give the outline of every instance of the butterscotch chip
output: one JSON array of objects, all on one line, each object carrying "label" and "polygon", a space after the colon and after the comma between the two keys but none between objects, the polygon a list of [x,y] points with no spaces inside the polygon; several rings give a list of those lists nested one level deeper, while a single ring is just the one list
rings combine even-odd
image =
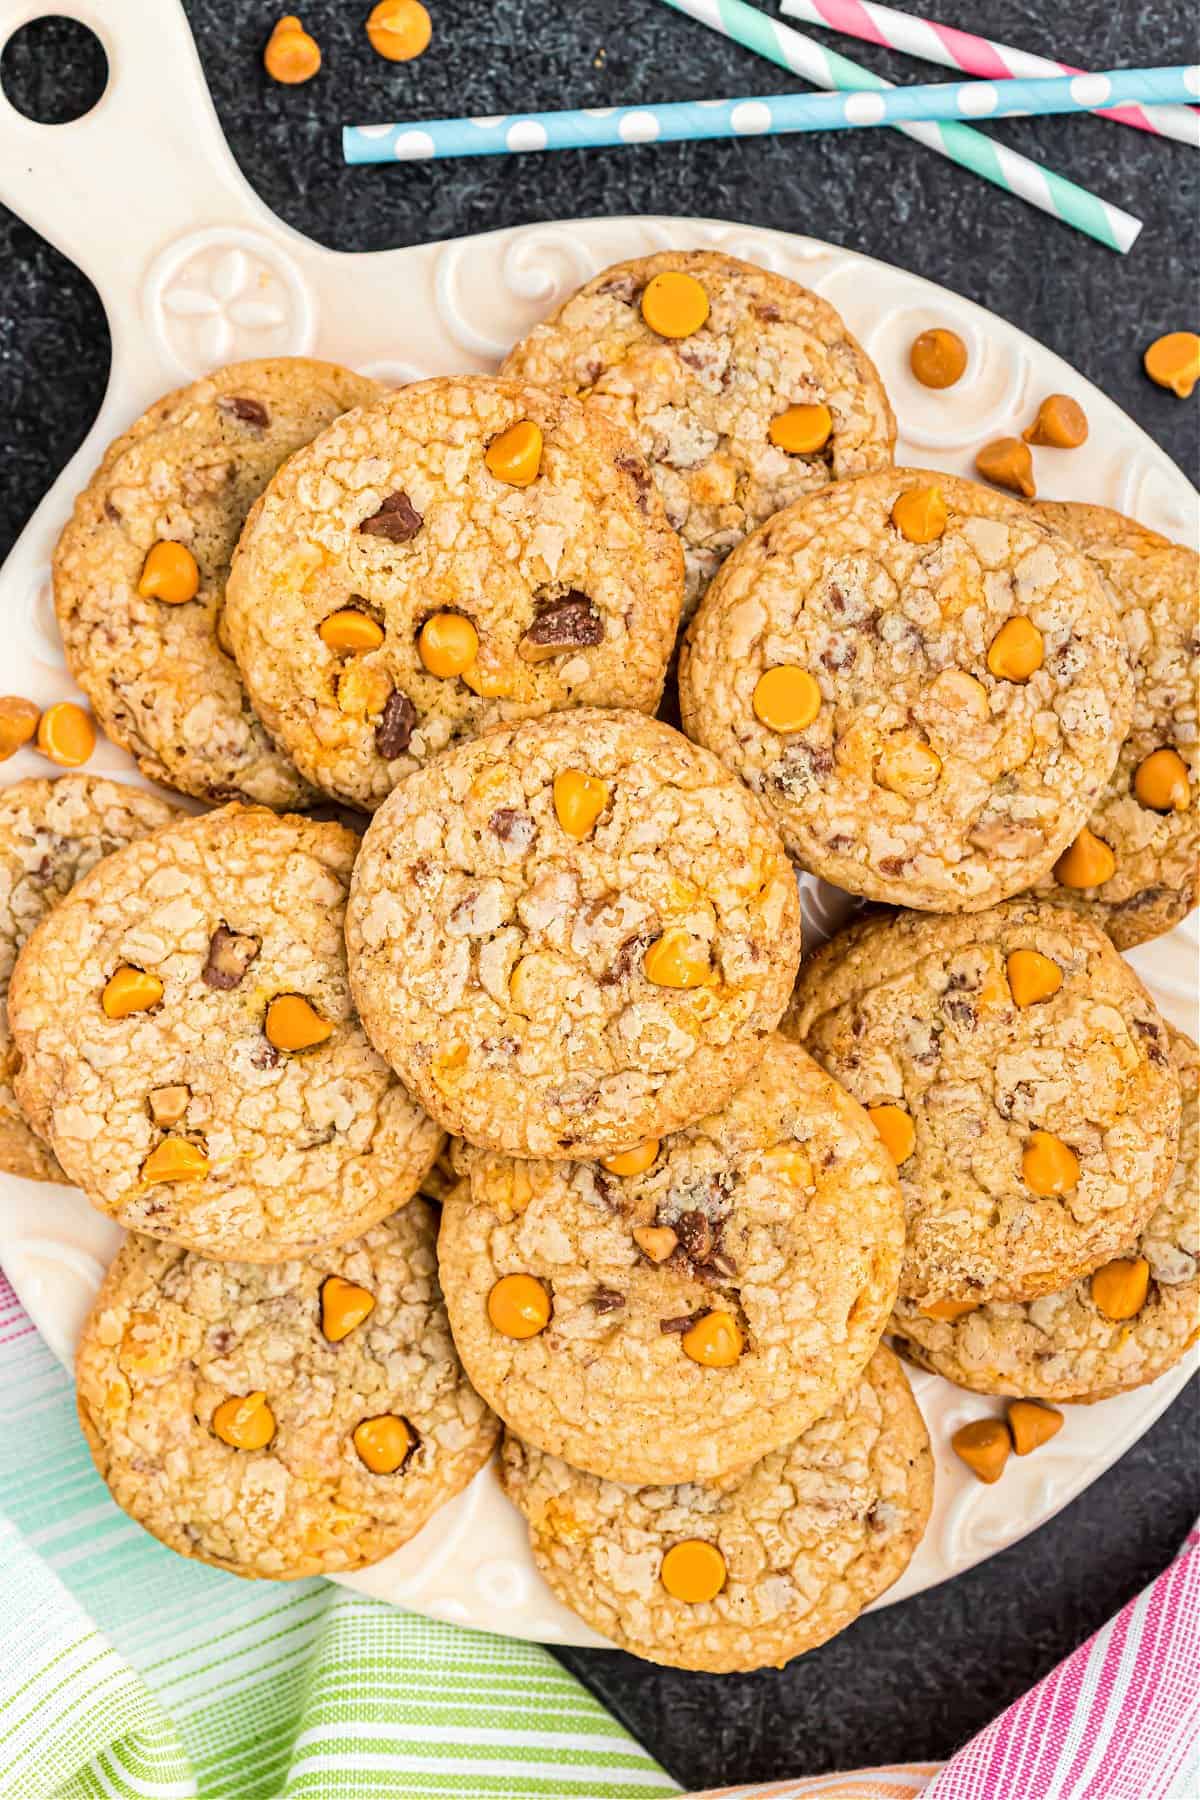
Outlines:
[{"label": "butterscotch chip", "polygon": [[1031,454],[1027,443],[1021,438],[1003,437],[985,446],[976,454],[975,465],[978,474],[986,480],[1020,494],[1027,499],[1033,498],[1036,491]]},{"label": "butterscotch chip", "polygon": [[[1114,770],[1093,804],[1088,829],[1112,852],[1113,868],[1103,883],[1083,890],[1056,882],[1042,884],[1054,898],[1100,922],[1123,950],[1172,929],[1196,904],[1200,889],[1200,563],[1196,554],[1105,508],[1047,501],[1035,508],[1040,518],[1080,546],[1105,578],[1121,624],[1134,677],[1134,717]],[[1138,775],[1148,759],[1166,750],[1182,764],[1183,782],[1169,794],[1169,808],[1145,804],[1163,795],[1138,793]]]},{"label": "butterscotch chip", "polygon": [[1013,1442],[1007,1425],[1001,1420],[989,1418],[971,1422],[959,1428],[953,1435],[951,1442],[953,1450],[981,1481],[991,1484],[1000,1479],[1013,1447]]},{"label": "butterscotch chip", "polygon": [[20,1060],[12,1042],[7,1014],[8,987],[18,952],[38,924],[79,879],[103,857],[166,824],[177,815],[172,807],[147,793],[100,777],[72,774],[54,780],[34,779],[11,784],[0,793],[0,1038],[0,1168],[32,1179],[62,1181],[66,1179],[49,1148],[19,1108],[12,1084]]},{"label": "butterscotch chip", "polygon": [[[21,1103],[93,1206],[128,1227],[222,1256],[273,1263],[355,1235],[411,1196],[437,1152],[442,1137],[368,1043],[350,999],[343,935],[345,898],[358,839],[341,825],[233,806],[170,825],[104,861],[44,920],[20,954],[9,997],[10,1023],[22,1065],[14,1083]],[[163,989],[152,1009],[111,1018],[101,1000],[115,969],[140,970]],[[302,985],[324,1035],[271,1033],[270,1015]],[[182,1086],[188,1093],[183,1111],[164,1122],[151,1097]]]},{"label": "butterscotch chip", "polygon": [[[800,1048],[773,1034],[760,1065],[725,1105],[694,1126],[663,1138],[653,1164],[620,1177],[595,1162],[529,1162],[457,1146],[454,1154],[467,1179],[445,1205],[438,1250],[455,1339],[472,1383],[522,1437],[600,1476],[623,1482],[716,1480],[798,1436],[859,1375],[879,1339],[895,1292],[903,1246],[901,1193],[889,1155],[863,1114]],[[538,1283],[554,1305],[546,1328],[520,1342],[486,1316],[497,1283],[514,1277]],[[527,1173],[532,1193],[519,1207],[511,1201],[515,1170]],[[593,1300],[598,1290],[618,1301],[598,1311]]]},{"label": "butterscotch chip", "polygon": [[[1121,631],[1105,582],[1088,558],[1019,503],[963,479],[899,469],[825,487],[772,519],[729,556],[687,633],[680,658],[680,703],[685,731],[713,751],[765,801],[800,866],[841,887],[880,901],[941,911],[975,910],[1042,880],[1084,822],[1116,761],[1131,718],[1132,685]],[[760,684],[800,670],[815,691],[805,709],[778,712],[761,704]],[[939,495],[938,535],[892,523],[910,496]],[[1015,658],[994,653],[1015,638],[1023,653]]]},{"label": "butterscotch chip", "polygon": [[[1143,987],[1100,928],[1062,907],[1022,898],[970,916],[899,915],[865,920],[838,935],[802,966],[785,1026],[864,1106],[901,1106],[914,1120],[914,1148],[898,1170],[908,1215],[905,1262],[900,1285],[904,1329],[972,1332],[978,1311],[956,1324],[916,1316],[935,1302],[1023,1301],[1055,1292],[1123,1250],[1141,1231],[1167,1191],[1176,1149],[1181,1097],[1164,1026]],[[1033,1005],[1018,1002],[1007,969],[1018,951],[1035,951],[1057,966],[1062,981]]]},{"label": "butterscotch chip", "polygon": [[910,365],[914,375],[924,386],[934,389],[944,389],[954,385],[961,378],[967,367],[968,357],[967,347],[962,338],[950,328],[936,327],[923,331],[914,339],[910,351]]},{"label": "butterscotch chip", "polygon": [[[353,1569],[377,1561],[408,1540],[433,1512],[466,1484],[491,1453],[498,1425],[461,1373],[437,1282],[433,1210],[418,1199],[351,1242],[273,1266],[214,1260],[136,1233],[125,1240],[84,1327],[77,1358],[78,1413],[98,1468],[119,1505],[169,1547],[240,1575],[285,1579]],[[335,1339],[321,1327],[331,1286],[373,1302],[341,1317]]]},{"label": "butterscotch chip", "polygon": [[0,761],[5,761],[34,737],[39,724],[40,710],[33,702],[18,696],[6,696],[0,699]]},{"label": "butterscotch chip", "polygon": [[1041,402],[1033,423],[1021,434],[1026,443],[1059,448],[1073,448],[1081,446],[1087,439],[1089,429],[1086,414],[1077,401],[1064,394],[1052,394]]},{"label": "butterscotch chip", "polygon": [[[636,449],[608,420],[570,398],[514,381],[464,375],[411,384],[333,425],[280,471],[247,522],[229,579],[227,618],[229,638],[256,708],[308,778],[331,795],[365,811],[377,807],[395,784],[441,752],[497,724],[580,706],[611,706],[649,714],[658,706],[674,637],[682,588],[682,555]],[[353,605],[367,608],[383,632],[378,644],[350,654],[327,643],[320,628],[331,614]]]},{"label": "butterscotch chip", "polygon": [[1184,330],[1165,334],[1152,342],[1144,353],[1143,362],[1146,372],[1155,383],[1173,392],[1180,398],[1189,398],[1200,378],[1200,334]]},{"label": "butterscotch chip", "polygon": [[[377,384],[334,365],[302,358],[276,358],[231,365],[161,398],[109,448],[60,538],[54,557],[55,606],[70,667],[108,737],[132,753],[145,775],[212,804],[240,797],[280,808],[305,804],[313,793],[251,711],[224,633],[225,587],[235,546],[250,507],[281,463],[340,414],[377,396]],[[194,597],[178,602],[189,590],[172,585],[162,598],[144,590],[147,558],[164,544],[195,565],[200,582]]]},{"label": "butterscotch chip", "polygon": [[903,1573],[924,1531],[932,1503],[933,1463],[926,1430],[900,1365],[890,1351],[881,1347],[828,1411],[795,1439],[716,1488],[695,1480],[662,1487],[602,1480],[505,1433],[501,1464],[502,1485],[527,1520],[534,1559],[557,1596],[606,1638],[649,1661],[685,1668],[726,1671],[781,1665],[843,1629]]},{"label": "butterscotch chip", "polygon": [[1065,1416],[1056,1409],[1029,1400],[1017,1399],[1008,1407],[1007,1421],[1014,1452],[1021,1456],[1029,1454],[1053,1438],[1063,1426]]},{"label": "butterscotch chip", "polygon": [[[673,527],[682,539],[687,570],[684,615],[689,616],[724,557],[747,533],[794,499],[829,482],[890,464],[896,425],[878,372],[833,308],[815,294],[777,274],[714,251],[667,252],[614,265],[593,278],[510,351],[503,373],[576,395],[625,429],[645,457]],[[665,284],[695,303],[664,316],[657,306]]]},{"label": "butterscotch chip", "polygon": [[[355,868],[346,936],[356,999],[370,1037],[435,1118],[474,1143],[520,1156],[603,1157],[682,1126],[723,1103],[761,1057],[763,1038],[778,1023],[799,955],[799,913],[793,871],[761,805],[712,757],[660,722],[630,714],[579,709],[494,730],[456,746],[408,777],[374,817]],[[583,837],[564,829],[554,798],[560,775],[583,770],[607,790],[606,806]]]}]

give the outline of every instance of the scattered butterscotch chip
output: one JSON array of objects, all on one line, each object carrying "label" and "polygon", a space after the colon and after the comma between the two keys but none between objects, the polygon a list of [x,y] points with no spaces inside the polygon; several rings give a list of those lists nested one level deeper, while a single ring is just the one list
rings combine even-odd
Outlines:
[{"label": "scattered butterscotch chip", "polygon": [[330,614],[318,627],[318,634],[327,647],[334,650],[357,651],[368,651],[378,648],[384,641],[384,632],[381,626],[367,614],[349,607]]},{"label": "scattered butterscotch chip", "polygon": [[275,1435],[276,1423],[264,1391],[257,1391],[246,1395],[230,1397],[218,1405],[212,1416],[212,1428],[216,1436],[232,1447],[243,1450],[255,1450],[265,1448]]},{"label": "scattered butterscotch chip", "polygon": [[494,478],[510,486],[525,487],[532,484],[539,472],[544,444],[543,432],[536,422],[527,419],[519,421],[501,433],[488,444],[484,458],[486,466]]},{"label": "scattered butterscotch chip", "polygon": [[703,1540],[691,1539],[673,1545],[663,1557],[660,1577],[664,1588],[674,1598],[688,1604],[699,1604],[713,1599],[724,1588],[727,1573],[724,1557],[716,1546]]},{"label": "scattered butterscotch chip", "polygon": [[372,1473],[389,1475],[401,1472],[416,1448],[416,1439],[407,1422],[400,1415],[386,1414],[362,1420],[352,1433],[352,1441],[361,1460]]},{"label": "scattered butterscotch chip", "polygon": [[695,276],[679,270],[665,270],[653,276],[643,291],[641,302],[641,314],[647,326],[659,335],[671,339],[682,339],[693,334],[703,326],[709,317],[710,305],[706,290]]},{"label": "scattered butterscotch chip", "polygon": [[1063,1426],[1065,1416],[1057,1408],[1025,1399],[1015,1399],[1008,1404],[1007,1421],[1015,1454],[1025,1456],[1054,1437]]},{"label": "scattered butterscotch chip", "polygon": [[975,466],[978,473],[986,480],[1031,499],[1037,494],[1030,448],[1021,438],[1004,437],[995,440],[982,448],[976,455]]},{"label": "scattered butterscotch chip", "polygon": [[1155,383],[1173,392],[1180,398],[1189,398],[1200,376],[1200,334],[1190,331],[1178,331],[1159,337],[1145,351],[1143,361],[1146,372]]},{"label": "scattered butterscotch chip", "polygon": [[1080,1178],[1080,1163],[1074,1152],[1055,1134],[1036,1128],[1030,1134],[1022,1155],[1022,1171],[1025,1182],[1034,1192],[1044,1197],[1058,1197],[1074,1188]]},{"label": "scattered butterscotch chip", "polygon": [[156,1006],[162,998],[164,990],[162,981],[150,973],[129,965],[123,965],[115,971],[106,984],[101,997],[102,1009],[107,1017],[113,1020],[120,1020]]},{"label": "scattered butterscotch chip", "polygon": [[96,741],[95,727],[89,714],[73,702],[58,702],[41,714],[36,733],[36,748],[56,764],[65,767],[78,767],[87,762],[95,749]]},{"label": "scattered butterscotch chip", "polygon": [[898,1167],[912,1155],[916,1144],[915,1126],[911,1115],[902,1107],[892,1104],[880,1104],[867,1109],[870,1118],[889,1153]]},{"label": "scattered butterscotch chip", "polygon": [[744,1345],[743,1335],[733,1315],[723,1310],[714,1310],[703,1315],[681,1335],[682,1350],[691,1360],[710,1368],[729,1367],[736,1363],[741,1355]]},{"label": "scattered butterscotch chip", "polygon": [[897,497],[891,511],[891,520],[904,538],[911,542],[923,545],[936,541],[944,534],[948,521],[948,509],[941,490],[936,484],[908,489]]},{"label": "scattered butterscotch chip", "polygon": [[833,429],[833,419],[829,407],[822,403],[792,405],[771,420],[768,429],[769,440],[776,447],[791,455],[811,455],[821,450],[829,440]]},{"label": "scattered butterscotch chip", "polygon": [[1173,748],[1160,748],[1145,758],[1137,768],[1134,780],[1134,793],[1140,804],[1151,810],[1162,812],[1185,811],[1189,803],[1189,772],[1186,764]]},{"label": "scattered butterscotch chip", "polygon": [[184,604],[195,598],[200,586],[199,567],[193,554],[187,546],[172,540],[160,540],[153,545],[145,560],[137,587],[138,594],[144,598],[153,598],[170,605]]},{"label": "scattered butterscotch chip", "polygon": [[561,827],[570,836],[580,840],[587,837],[608,801],[609,795],[608,785],[598,778],[576,769],[565,769],[555,776],[553,786],[553,797],[556,816]]},{"label": "scattered butterscotch chip", "polygon": [[6,760],[33,738],[37,730],[40,716],[40,709],[32,702],[18,696],[0,697],[0,761]]},{"label": "scattered butterscotch chip", "polygon": [[601,1165],[606,1171],[628,1179],[644,1172],[652,1166],[659,1154],[660,1142],[659,1138],[650,1138],[631,1149],[603,1158]]},{"label": "scattered butterscotch chip", "polygon": [[1116,858],[1109,845],[1093,833],[1085,826],[1054,866],[1054,878],[1063,886],[1078,889],[1086,889],[1100,886],[1111,878],[1116,868]]},{"label": "scattered butterscotch chip", "polygon": [[949,328],[936,327],[925,330],[914,339],[910,351],[910,366],[916,379],[927,387],[940,390],[954,385],[962,376],[969,362],[966,344],[959,335]]},{"label": "scattered butterscotch chip", "polygon": [[987,653],[987,665],[990,673],[998,679],[1017,683],[1024,682],[1042,666],[1044,661],[1044,641],[1041,633],[1026,616],[1016,615],[1006,621],[992,640]]},{"label": "scattered butterscotch chip", "polygon": [[551,1315],[551,1299],[542,1283],[528,1274],[511,1274],[501,1277],[491,1288],[487,1302],[488,1317],[495,1328],[504,1335],[516,1339],[525,1339],[539,1334],[549,1322]]},{"label": "scattered butterscotch chip", "polygon": [[293,15],[284,15],[276,24],[265,48],[263,59],[265,70],[274,81],[287,85],[301,85],[316,75],[321,67],[321,51],[315,40],[303,27],[299,18]]},{"label": "scattered butterscotch chip", "polygon": [[1063,975],[1060,966],[1042,953],[1027,949],[1019,949],[1010,953],[1006,961],[1006,973],[1013,999],[1018,1006],[1024,1008],[1050,998],[1062,987]]},{"label": "scattered butterscotch chip", "polygon": [[156,1146],[142,1164],[140,1174],[145,1185],[186,1180],[202,1179],[208,1172],[208,1159],[196,1144],[185,1138],[166,1137]]},{"label": "scattered butterscotch chip", "polygon": [[430,674],[443,679],[450,679],[461,675],[474,661],[479,649],[480,639],[475,627],[469,619],[458,613],[439,611],[426,620],[418,636],[418,653],[422,664]]},{"label": "scattered butterscotch chip", "polygon": [[875,764],[874,777],[879,785],[900,796],[912,799],[929,794],[937,784],[942,768],[941,760],[930,746],[918,738],[902,736],[886,746]]},{"label": "scattered butterscotch chip", "polygon": [[754,713],[768,729],[783,734],[804,730],[814,721],[820,709],[822,696],[817,681],[808,671],[793,665],[780,665],[765,671],[756,684],[752,698]]},{"label": "scattered butterscotch chip", "polygon": [[272,999],[267,1008],[264,1028],[267,1039],[275,1049],[287,1052],[295,1052],[312,1048],[324,1042],[332,1035],[333,1025],[318,1014],[305,997],[297,994],[282,994]]},{"label": "scattered butterscotch chip", "polygon": [[955,1452],[981,1481],[991,1484],[999,1480],[1013,1446],[1012,1437],[1004,1421],[991,1417],[970,1422],[960,1428],[952,1435],[951,1444]]},{"label": "scattered butterscotch chip", "polygon": [[367,19],[366,32],[372,47],[380,56],[390,61],[403,62],[414,59],[423,53],[431,39],[432,27],[429,13],[419,0],[379,0]]},{"label": "scattered butterscotch chip", "polygon": [[708,953],[692,933],[683,928],[673,927],[667,930],[648,947],[643,960],[643,971],[647,979],[656,985],[677,989],[688,989],[706,985],[711,978],[712,970]]},{"label": "scattered butterscotch chip", "polygon": [[1145,1303],[1149,1285],[1149,1263],[1144,1256],[1114,1259],[1095,1271],[1091,1278],[1091,1296],[1098,1310],[1115,1323],[1135,1317]]},{"label": "scattered butterscotch chip", "polygon": [[1055,393],[1050,395],[1041,402],[1034,422],[1021,434],[1026,444],[1067,449],[1079,447],[1087,440],[1089,428],[1086,413],[1076,400],[1064,394]]},{"label": "scattered butterscotch chip", "polygon": [[977,1309],[976,1303],[968,1301],[964,1302],[949,1300],[936,1300],[918,1308],[924,1316],[937,1321],[954,1323]]},{"label": "scattered butterscotch chip", "polygon": [[340,1276],[332,1275],[323,1280],[320,1291],[321,1328],[324,1336],[331,1342],[340,1342],[370,1315],[376,1304],[375,1297],[369,1290]]}]

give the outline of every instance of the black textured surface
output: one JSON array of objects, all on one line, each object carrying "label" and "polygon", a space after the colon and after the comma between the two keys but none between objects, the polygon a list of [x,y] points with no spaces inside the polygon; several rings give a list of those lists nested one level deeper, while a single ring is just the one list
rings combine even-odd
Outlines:
[{"label": "black textured surface", "polygon": [[[1142,377],[1140,351],[1160,331],[1196,326],[1198,159],[1181,147],[1094,119],[1014,121],[1001,128],[1004,139],[1142,216],[1147,226],[1131,257],[1120,258],[889,132],[355,170],[341,166],[337,130],[341,122],[787,90],[787,75],[650,0],[432,0],[434,45],[415,65],[386,65],[371,54],[361,30],[369,0],[308,0],[302,15],[326,53],[321,77],[300,90],[273,87],[258,61],[276,10],[259,0],[185,0],[214,96],[234,153],[258,191],[289,223],[340,249],[375,249],[540,219],[620,212],[700,213],[810,233],[858,248],[958,290],[1013,321],[1063,355],[1129,411],[1195,478],[1200,464],[1200,400],[1181,404]],[[1057,1520],[956,1582],[871,1618],[784,1671],[718,1679],[659,1670],[615,1654],[571,1652],[563,1655],[684,1782],[697,1785],[798,1773],[882,1759],[936,1757],[952,1749],[1130,1597],[1170,1557],[1200,1504],[1196,1383],[1148,1435]],[[0,208],[0,556],[85,431],[103,393],[109,350],[101,307],[83,276]],[[918,10],[1095,68],[1194,59],[1198,50],[1189,0],[1078,0],[1068,11],[1027,0],[912,0]],[[32,33],[5,58],[4,76],[33,113],[95,85],[96,58],[64,50],[61,28]],[[933,73],[900,57],[841,45],[880,72],[905,81]]]}]

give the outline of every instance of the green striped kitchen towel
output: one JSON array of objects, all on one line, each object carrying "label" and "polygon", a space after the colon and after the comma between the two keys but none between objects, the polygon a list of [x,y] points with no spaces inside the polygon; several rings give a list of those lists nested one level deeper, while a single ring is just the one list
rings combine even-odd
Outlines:
[{"label": "green striped kitchen towel", "polygon": [[430,1621],[321,1583],[248,1583],[178,1557],[153,1541],[109,1500],[77,1427],[70,1380],[39,1338],[0,1274],[0,1795],[5,1800],[188,1800],[392,1800],[649,1800],[681,1791],[596,1700],[541,1647]]}]

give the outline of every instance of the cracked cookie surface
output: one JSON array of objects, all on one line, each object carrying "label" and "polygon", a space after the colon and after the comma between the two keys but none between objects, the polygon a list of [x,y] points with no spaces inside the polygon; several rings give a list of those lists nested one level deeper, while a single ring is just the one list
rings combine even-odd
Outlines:
[{"label": "cracked cookie surface", "polygon": [[491,1452],[499,1425],[467,1383],[455,1354],[437,1281],[434,1213],[417,1199],[352,1242],[272,1266],[213,1260],[135,1233],[121,1247],[85,1325],[76,1362],[79,1416],[98,1468],[120,1506],[172,1549],[244,1576],[280,1579],[349,1570],[377,1561],[408,1540],[436,1509],[466,1485]]},{"label": "cracked cookie surface", "polygon": [[[566,397],[482,376],[441,378],[413,384],[338,423],[287,465],[250,516],[229,583],[228,627],[247,686],[265,721],[315,785],[358,808],[374,809],[396,783],[438,752],[495,724],[578,705],[615,706],[652,713],[659,701],[677,622],[683,570],[679,546],[635,448],[613,425]],[[352,614],[353,646],[327,643],[334,627]],[[496,460],[506,441],[518,447],[516,464]]]},{"label": "cracked cookie surface", "polygon": [[[797,503],[758,531],[726,562],[689,631],[679,664],[683,728],[724,760],[766,803],[801,866],[852,892],[895,904],[947,911],[982,909],[1042,878],[1087,819],[1114,766],[1131,717],[1132,684],[1124,636],[1094,564],[1017,502],[967,481],[922,470],[895,470],[832,487]],[[910,541],[890,519],[899,498],[939,491],[947,513],[942,534],[930,542]],[[1033,650],[1028,664],[1005,658],[1004,646],[1013,632]],[[781,711],[771,683],[792,684]]]},{"label": "cracked cookie surface", "polygon": [[[892,1161],[864,1112],[799,1047],[775,1035],[758,1067],[721,1110],[633,1156],[650,1165],[624,1177],[600,1163],[522,1162],[456,1145],[455,1161],[468,1177],[445,1205],[438,1254],[455,1341],[473,1383],[518,1435],[606,1479],[638,1483],[718,1479],[798,1436],[858,1376],[880,1339],[896,1289],[903,1247],[903,1205]],[[549,1323],[536,1335],[516,1339],[492,1323],[488,1302],[499,1281],[513,1273],[533,1277],[548,1295]],[[696,1361],[688,1331],[715,1314],[734,1320],[736,1357],[724,1367]]]},{"label": "cracked cookie surface", "polygon": [[[109,738],[132,753],[145,775],[212,804],[239,798],[280,808],[302,805],[315,796],[254,714],[225,638],[225,584],[240,531],[253,503],[282,462],[343,412],[376,397],[378,384],[335,365],[299,358],[276,358],[230,365],[157,401],[106,453],[60,538],[54,556],[54,601],[69,665]],[[163,542],[182,546],[194,559],[200,582],[193,598],[175,602],[139,593],[150,553]]]},{"label": "cracked cookie surface", "polygon": [[686,1125],[722,1104],[756,1064],[783,1010],[801,951],[798,894],[792,867],[761,805],[712,757],[660,722],[629,714],[579,710],[496,730],[456,747],[406,779],[374,817],[355,867],[346,925],[352,984],[361,1016],[372,1040],[439,1123],[480,1147],[553,1159],[603,1155]]},{"label": "cracked cookie surface", "polygon": [[[641,1487],[600,1480],[505,1433],[501,1463],[502,1484],[527,1520],[535,1562],[557,1595],[590,1625],[624,1649],[655,1663],[715,1671],[749,1670],[783,1663],[840,1632],[902,1574],[923,1534],[932,1505],[933,1461],[924,1423],[897,1357],[883,1346],[834,1407],[789,1446],[773,1452],[721,1489],[696,1483]],[[713,1596],[688,1600],[669,1590],[671,1552],[696,1545],[722,1586]]]},{"label": "cracked cookie surface", "polygon": [[1140,1232],[1163,1195],[1174,1163],[1180,1112],[1179,1084],[1171,1065],[1166,1029],[1142,986],[1097,925],[1057,906],[1020,899],[971,916],[933,917],[911,914],[868,919],[833,938],[802,968],[784,1028],[868,1109],[886,1108],[880,1126],[898,1131],[899,1173],[907,1211],[907,1246],[899,1293],[917,1305],[1029,1299],[1058,1290],[1121,1252]]},{"label": "cracked cookie surface", "polygon": [[0,1169],[28,1178],[61,1182],[67,1180],[50,1149],[31,1127],[18,1106],[12,1083],[18,1064],[7,1017],[8,988],[17,955],[34,929],[81,877],[109,854],[176,818],[175,808],[149,793],[108,779],[73,773],[54,780],[34,778],[14,783],[0,791]]},{"label": "cracked cookie surface", "polygon": [[1052,880],[1044,888],[1057,901],[1089,913],[1123,950],[1169,930],[1195,907],[1200,886],[1200,737],[1196,694],[1200,679],[1200,559],[1192,552],[1107,509],[1090,505],[1045,502],[1033,510],[1087,553],[1105,576],[1128,643],[1134,676],[1134,716],[1115,768],[1086,825],[1112,853],[1116,866],[1106,880],[1085,890]]},{"label": "cracked cookie surface", "polygon": [[991,1302],[956,1320],[932,1320],[907,1300],[898,1306],[891,1326],[899,1348],[914,1362],[973,1390],[1067,1402],[1094,1401],[1144,1385],[1172,1367],[1200,1335],[1200,1218],[1196,1215],[1200,1176],[1200,1056],[1189,1039],[1168,1027],[1173,1064],[1179,1077],[1183,1098],[1178,1160],[1163,1199],[1124,1258],[1132,1277],[1146,1280],[1141,1305],[1112,1307],[1102,1286],[1097,1297],[1088,1278],[1028,1303]]},{"label": "cracked cookie surface", "polygon": [[[351,1002],[342,932],[346,894],[358,839],[341,825],[235,806],[179,822],[105,860],[46,918],[22,951],[10,989],[10,1024],[23,1065],[16,1079],[18,1099],[92,1203],[120,1224],[212,1254],[268,1263],[355,1235],[411,1196],[439,1149],[442,1136],[367,1042]],[[297,1043],[296,1014],[312,1042]]]},{"label": "cracked cookie surface", "polygon": [[[783,276],[714,251],[669,251],[615,265],[597,275],[516,346],[502,365],[505,373],[583,397],[588,406],[617,421],[632,437],[649,463],[671,524],[681,535],[687,567],[685,613],[689,616],[724,557],[751,530],[796,498],[827,483],[890,465],[896,426],[881,379],[868,356],[827,301]],[[641,303],[650,281],[674,272],[686,275],[703,288],[710,309],[704,322],[679,340],[663,336],[646,322]],[[827,407],[830,428],[826,439],[801,452],[789,452],[771,440],[771,423],[796,406]]]}]

